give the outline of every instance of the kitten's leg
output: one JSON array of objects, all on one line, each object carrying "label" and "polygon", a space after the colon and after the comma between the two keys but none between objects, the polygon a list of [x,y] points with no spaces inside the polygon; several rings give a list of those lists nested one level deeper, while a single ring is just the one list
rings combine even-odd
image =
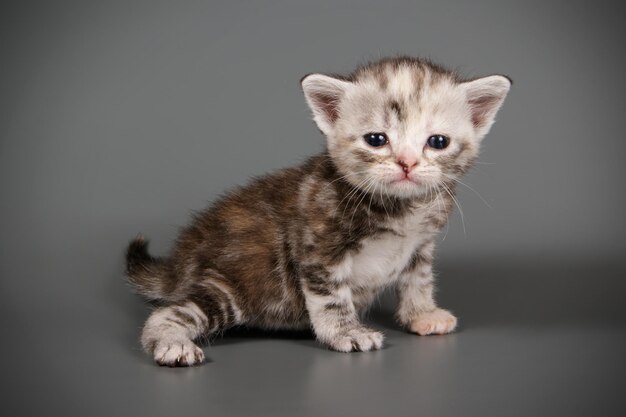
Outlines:
[{"label": "kitten's leg", "polygon": [[145,351],[153,355],[155,361],[160,365],[173,366],[191,366],[204,361],[204,352],[192,341],[205,333],[208,327],[208,318],[195,302],[189,301],[188,302],[159,308],[154,311],[147,320],[142,333],[141,342]]},{"label": "kitten's leg", "polygon": [[303,290],[307,308],[313,329],[319,341],[327,345],[332,349],[343,352],[360,351],[368,351],[382,348],[384,338],[382,333],[368,328],[360,323],[355,309],[350,288],[346,285],[331,282],[327,276],[320,276],[321,267],[304,274],[303,283]]},{"label": "kitten's leg", "polygon": [[397,315],[399,322],[411,331],[420,335],[439,334],[451,333],[456,327],[457,321],[456,317],[446,310],[437,307],[434,298],[434,290],[432,266],[432,254],[435,245],[431,242],[426,244],[414,255],[413,260],[401,274],[397,287],[399,300]]},{"label": "kitten's leg", "polygon": [[142,345],[147,352],[153,355],[155,361],[161,365],[174,366],[190,366],[200,363],[205,359],[202,351],[193,341],[201,337],[205,337],[243,322],[243,315],[237,304],[232,287],[222,280],[207,278],[193,285],[189,292],[187,302],[160,308],[154,311],[145,324],[142,336]]}]

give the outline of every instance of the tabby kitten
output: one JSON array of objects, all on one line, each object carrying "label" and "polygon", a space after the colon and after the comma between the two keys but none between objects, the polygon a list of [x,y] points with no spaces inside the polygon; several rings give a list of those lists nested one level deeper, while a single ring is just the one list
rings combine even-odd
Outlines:
[{"label": "tabby kitten", "polygon": [[342,352],[378,350],[383,345],[383,334],[362,324],[358,317],[384,288],[394,285],[400,298],[396,316],[399,324],[420,335],[443,334],[454,331],[458,320],[450,312],[437,307],[433,295],[433,253],[435,236],[446,222],[452,209],[456,179],[468,170],[512,83],[506,76],[494,75],[469,81],[460,79],[456,74],[424,60],[404,57],[383,60],[361,67],[347,77],[312,74],[302,78],[302,87],[315,121],[327,140],[327,150],[297,167],[285,169],[256,180],[222,198],[196,217],[181,233],[169,258],[154,258],[147,253],[147,243],[140,237],[131,242],[127,251],[127,276],[136,289],[159,306],[146,321],[141,339],[143,347],[160,365],[187,366],[203,362],[204,354],[194,341],[239,324],[267,329],[312,329],[320,343]]}]

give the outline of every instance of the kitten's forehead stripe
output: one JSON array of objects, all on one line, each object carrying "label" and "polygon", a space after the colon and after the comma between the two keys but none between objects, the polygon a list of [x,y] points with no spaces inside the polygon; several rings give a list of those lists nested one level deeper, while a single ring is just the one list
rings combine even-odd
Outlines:
[{"label": "kitten's forehead stripe", "polygon": [[[408,126],[415,121],[417,117],[427,111],[431,114],[437,114],[441,109],[437,107],[437,103],[432,103],[432,95],[447,84],[453,85],[461,81],[455,73],[423,59],[404,57],[396,57],[382,60],[362,66],[343,79],[354,82],[361,86],[373,86],[378,90],[384,104],[381,115],[382,128],[388,129],[394,124],[401,134],[405,133]],[[362,125],[376,125],[373,112],[364,112],[361,121]]]},{"label": "kitten's forehead stripe", "polygon": [[389,58],[365,65],[359,68],[348,76],[343,78],[349,81],[362,81],[369,78],[377,80],[380,86],[385,89],[389,86],[390,79],[407,76],[413,77],[412,84],[417,87],[421,86],[424,80],[424,76],[428,74],[433,82],[439,82],[445,80],[456,82],[461,81],[458,75],[454,72],[443,68],[427,60],[423,59],[408,57],[398,57],[396,58]]},{"label": "kitten's forehead stripe", "polygon": [[389,103],[389,107],[391,111],[395,113],[397,118],[399,122],[403,122],[405,120],[406,116],[406,112],[405,110],[400,104],[397,100],[391,100]]},{"label": "kitten's forehead stripe", "polygon": [[380,70],[375,73],[375,76],[378,81],[381,90],[386,91],[388,87],[389,82],[389,78],[386,72],[384,71],[380,71]]}]

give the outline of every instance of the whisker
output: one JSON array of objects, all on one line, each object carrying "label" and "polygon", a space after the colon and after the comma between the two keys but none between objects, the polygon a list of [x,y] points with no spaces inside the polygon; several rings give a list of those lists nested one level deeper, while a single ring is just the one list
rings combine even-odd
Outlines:
[{"label": "whisker", "polygon": [[446,238],[449,231],[449,215],[448,211],[445,206],[445,201],[443,201],[443,197],[441,195],[440,191],[436,188],[435,190],[437,194],[437,199],[438,205],[441,204],[440,209],[440,210],[445,211],[444,212],[446,216],[446,230],[444,235],[442,241],[445,241],[445,237]]},{"label": "whisker", "polygon": [[349,173],[345,175],[343,175],[337,178],[332,181],[331,181],[326,185],[330,185],[339,180],[344,179],[348,177],[359,175],[361,175],[369,171],[365,170],[362,170],[364,171],[357,171]]},{"label": "whisker", "polygon": [[[358,186],[352,186],[352,190],[348,192],[337,205],[333,213],[333,217],[334,217],[337,211],[345,199],[352,195],[354,193],[358,191]],[[345,214],[345,211],[351,198],[351,196],[347,203],[346,201],[346,206],[343,211],[342,216],[342,220],[343,218],[343,214]],[[359,185],[363,184],[367,178],[366,178],[359,183]]]},{"label": "whisker", "polygon": [[493,207],[473,188],[467,184],[453,177],[446,174],[442,174],[444,175],[448,178],[466,187],[475,193],[483,202],[489,209],[493,210]]},{"label": "whisker", "polygon": [[464,216],[464,214],[460,205],[460,204],[453,194],[451,190],[449,188],[445,183],[441,183],[445,190],[450,196],[459,210],[461,218],[463,230],[464,232],[464,236],[467,236],[466,231]]},{"label": "whisker", "polygon": [[389,214],[387,211],[386,207],[384,203],[383,188],[381,185],[380,191],[381,203],[383,206],[387,220],[388,222],[389,220]]},{"label": "whisker", "polygon": [[368,183],[364,186],[363,194],[356,204],[355,210],[354,210],[350,221],[349,232],[350,233],[351,231],[353,220],[357,210],[358,210],[358,207],[361,203],[367,194],[367,192],[373,183],[374,183],[375,179],[372,175],[369,179]]},{"label": "whisker", "polygon": [[379,184],[376,182],[374,185],[374,189],[372,193],[370,193],[370,199],[368,207],[368,227],[371,234],[371,206],[373,197],[376,190]]},{"label": "whisker", "polygon": [[[349,205],[351,200],[356,196],[357,196],[359,191],[361,191],[361,187],[363,187],[370,179],[370,177],[366,177],[365,179],[360,182],[350,194],[350,196],[347,201],[343,211],[342,213],[341,220],[339,221],[343,222],[343,217],[344,219],[345,212]],[[354,210],[356,210],[356,206],[355,205]]]}]

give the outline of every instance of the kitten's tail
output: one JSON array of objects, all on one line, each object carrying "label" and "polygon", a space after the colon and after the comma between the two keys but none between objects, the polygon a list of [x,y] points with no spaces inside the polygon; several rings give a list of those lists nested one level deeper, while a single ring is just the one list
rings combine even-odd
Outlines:
[{"label": "kitten's tail", "polygon": [[167,298],[167,292],[164,287],[169,280],[170,272],[166,259],[152,257],[148,252],[148,243],[143,236],[140,235],[129,243],[126,253],[126,274],[129,281],[138,292],[151,300],[157,300]]}]

